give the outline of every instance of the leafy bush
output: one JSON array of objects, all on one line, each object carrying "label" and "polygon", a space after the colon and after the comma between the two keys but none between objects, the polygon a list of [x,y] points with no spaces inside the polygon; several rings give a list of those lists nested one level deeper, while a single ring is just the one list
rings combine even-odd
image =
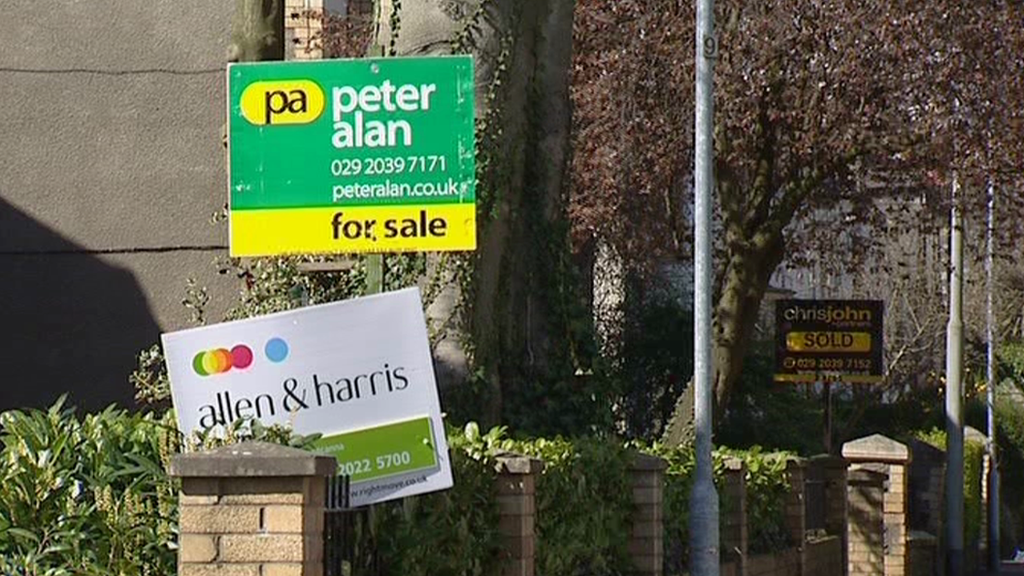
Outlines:
[{"label": "leafy bush", "polygon": [[[979,542],[982,526],[982,500],[981,496],[983,479],[983,457],[986,450],[984,444],[965,439],[964,446],[964,545]],[[946,446],[946,431],[938,429],[914,433],[916,438],[945,450]]]},{"label": "leafy bush", "polygon": [[474,423],[461,430],[449,428],[448,435],[455,489],[385,503],[375,507],[368,527],[358,535],[356,573],[373,562],[369,558],[375,554],[382,569],[381,573],[408,576],[482,576],[496,573],[500,538],[497,530],[499,517],[495,489],[496,468],[493,454],[504,430],[496,428],[483,437]]},{"label": "leafy bush", "polygon": [[787,463],[795,456],[791,453],[783,452],[764,452],[756,446],[748,450],[738,450],[720,449],[716,451],[716,459],[738,458],[744,462],[746,472],[745,476],[747,495],[747,513],[749,540],[749,552],[754,553],[767,553],[781,550],[794,545],[785,524],[785,500],[790,486],[786,473]]},{"label": "leafy bush", "polygon": [[557,438],[505,442],[502,448],[543,460],[546,466],[536,485],[537,526],[538,534],[536,564],[538,573],[547,576],[568,576],[583,574],[596,576],[625,573],[630,568],[626,544],[629,532],[632,507],[632,492],[629,480],[630,454],[622,443],[609,438],[581,438],[572,440]]},{"label": "leafy bush", "polygon": [[1006,383],[1001,387],[994,407],[997,425],[998,459],[1001,478],[1002,525],[1001,540],[1004,555],[1010,555],[1015,548],[1024,548],[1024,482],[1015,479],[1024,478],[1024,400],[1024,394],[1011,383]]},{"label": "leafy bush", "polygon": [[177,434],[168,416],[138,415],[112,409],[79,419],[60,402],[48,410],[12,411],[0,415],[3,449],[0,453],[0,559],[0,572],[7,574],[104,574],[166,575],[174,573],[177,512],[177,490],[164,472],[167,459],[176,449]]},{"label": "leafy bush", "polygon": [[[765,452],[757,446],[747,450],[719,448],[713,452],[713,476],[720,495],[720,511],[726,512],[739,503],[729,501],[722,496],[721,485],[728,459],[737,458],[744,462],[747,491],[747,515],[750,553],[767,553],[782,550],[793,545],[785,525],[785,500],[789,485],[785,472],[787,462],[796,455],[788,452]],[[668,447],[658,444],[640,447],[645,452],[667,460],[664,499],[665,560],[667,573],[682,573],[689,562],[689,538],[688,529],[689,497],[696,465],[695,456],[692,446]]]},{"label": "leafy bush", "polygon": [[[0,573],[24,575],[170,575],[175,571],[177,523],[177,486],[164,472],[170,456],[182,448],[172,415],[133,414],[113,409],[80,418],[60,403],[48,410],[12,411],[0,415],[3,449],[0,453]],[[378,505],[357,526],[357,555],[352,574],[359,574],[376,562],[379,574],[478,576],[496,573],[500,542],[497,499],[495,494],[496,456],[510,450],[544,460],[547,467],[537,481],[537,571],[545,576],[612,575],[629,571],[628,540],[632,503],[629,470],[633,446],[609,437],[512,440],[501,427],[482,435],[473,422],[462,429],[448,429],[455,489]],[[715,453],[716,476],[721,477],[726,457],[740,457],[747,463],[752,546],[779,547],[784,493],[784,455],[720,450]],[[644,449],[670,461],[666,483],[666,541],[679,567],[685,561],[687,504],[693,461],[692,450],[650,446]],[[203,448],[245,440],[261,440],[308,448],[312,439],[254,422],[230,426],[224,437],[202,436],[191,439],[190,445]]]},{"label": "leafy bush", "polygon": [[[183,447],[171,411],[162,415],[136,414],[113,408],[79,418],[61,400],[48,410],[9,411],[0,415],[0,574],[63,576],[68,575],[165,575],[175,573],[177,528],[177,484],[165,472],[171,456]],[[265,427],[256,422],[230,425],[223,436],[200,435],[190,440],[198,449],[247,440],[260,440],[306,448],[314,438],[297,436],[280,427]]]}]

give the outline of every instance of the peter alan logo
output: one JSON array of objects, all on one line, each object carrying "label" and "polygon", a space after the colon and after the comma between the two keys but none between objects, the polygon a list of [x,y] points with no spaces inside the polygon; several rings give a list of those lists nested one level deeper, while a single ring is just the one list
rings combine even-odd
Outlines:
[{"label": "peter alan logo", "polygon": [[313,122],[323,113],[325,106],[325,95],[321,87],[311,80],[258,81],[249,85],[243,90],[240,100],[241,113],[250,123],[259,126],[298,124],[307,124]]},{"label": "peter alan logo", "polygon": [[[228,372],[233,369],[244,370],[252,365],[254,356],[251,348],[244,344],[238,344],[229,350],[224,348],[198,352],[194,357],[192,364],[194,371],[199,375],[204,377]],[[289,353],[289,346],[283,339],[275,337],[268,340],[264,347],[264,352],[267,359],[274,363],[284,362]]]}]

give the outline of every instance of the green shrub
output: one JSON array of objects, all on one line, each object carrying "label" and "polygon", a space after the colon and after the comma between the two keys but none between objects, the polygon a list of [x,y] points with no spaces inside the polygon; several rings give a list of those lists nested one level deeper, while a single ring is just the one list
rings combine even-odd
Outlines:
[{"label": "green shrub", "polygon": [[1024,483],[1018,479],[1024,478],[1024,403],[1021,402],[1022,394],[1012,383],[1007,383],[1000,387],[995,406],[997,428],[998,458],[1001,481],[1002,524],[1001,541],[1004,556],[1010,556],[1016,547],[1024,547]]},{"label": "green shrub", "polygon": [[503,434],[502,428],[481,436],[475,423],[462,430],[449,428],[448,435],[455,488],[375,506],[369,525],[359,537],[355,574],[370,564],[374,549],[384,573],[406,576],[482,576],[498,573],[497,567],[500,538],[497,530],[499,516],[495,491],[496,470],[493,456],[496,444]]},{"label": "green shrub", "polygon": [[505,442],[502,448],[543,460],[546,466],[536,485],[538,539],[536,560],[537,572],[545,576],[600,575],[620,574],[629,571],[629,561],[626,544],[629,535],[632,506],[632,492],[629,480],[630,454],[623,444],[610,438],[582,438],[570,440],[558,437],[552,439]]},{"label": "green shrub", "polygon": [[787,463],[795,456],[791,453],[783,452],[764,452],[756,446],[748,450],[738,450],[720,449],[715,452],[716,459],[738,458],[744,462],[747,497],[747,515],[750,553],[767,553],[782,550],[795,544],[792,540],[785,524],[785,499],[790,487],[786,472]]},{"label": "green shrub", "polygon": [[[171,456],[182,448],[172,411],[161,415],[135,414],[113,408],[79,418],[61,400],[48,410],[9,411],[0,415],[0,573],[26,575],[164,575],[176,573],[177,485],[165,472]],[[191,439],[200,448],[247,440],[262,440],[306,448],[313,438],[294,435],[282,428],[239,422],[230,427],[222,438],[203,434]]]},{"label": "green shrub", "polygon": [[[737,458],[744,462],[747,491],[747,515],[750,553],[768,553],[785,549],[793,545],[785,525],[785,500],[789,485],[785,471],[787,462],[795,456],[788,452],[765,452],[758,446],[745,450],[718,448],[713,453],[713,473],[720,500],[719,510],[724,514],[739,504],[724,497],[721,487],[726,461],[731,458]],[[664,499],[664,516],[666,573],[682,573],[689,564],[689,538],[688,529],[689,498],[696,462],[692,445],[669,448],[659,444],[640,447],[645,452],[667,460]]]},{"label": "green shrub", "polygon": [[[60,402],[49,410],[12,411],[0,415],[3,449],[0,453],[0,573],[23,575],[173,575],[176,561],[177,487],[165,472],[169,457],[182,447],[170,412],[160,417],[111,409],[79,419]],[[538,546],[536,556],[538,572],[544,576],[611,575],[629,572],[627,546],[633,504],[629,473],[632,446],[610,437],[511,440],[500,427],[482,435],[473,423],[448,431],[455,485],[454,489],[378,505],[357,527],[356,558],[352,573],[358,575],[376,561],[382,573],[409,576],[479,576],[496,573],[500,541],[495,479],[497,453],[511,451],[542,459],[546,466],[536,485]],[[738,457],[746,461],[752,548],[775,549],[785,544],[782,517],[785,490],[784,455],[747,451],[717,450],[714,457],[716,477],[720,478],[726,458]],[[656,445],[644,450],[667,459],[665,514],[666,545],[679,568],[686,562],[686,520],[693,454],[689,448],[666,449]],[[202,436],[192,439],[201,448],[254,439],[308,448],[313,437],[300,437],[278,427],[235,424],[224,437]],[[723,511],[735,503],[723,502]]]},{"label": "green shrub", "polygon": [[177,490],[163,471],[168,457],[176,448],[177,434],[169,418],[132,414],[112,409],[79,419],[60,402],[48,410],[10,411],[0,415],[3,449],[0,453],[0,552],[2,573],[29,574],[165,575],[174,573],[177,508]]},{"label": "green shrub", "polygon": [[689,564],[689,538],[688,529],[689,497],[692,485],[692,476],[696,466],[694,449],[689,445],[670,448],[656,443],[651,445],[637,445],[641,451],[665,459],[668,465],[665,474],[665,481],[663,497],[663,519],[665,564],[666,574],[681,574]]},{"label": "green shrub", "polygon": [[[982,526],[982,500],[981,496],[983,479],[982,464],[986,449],[984,444],[977,442],[965,440],[964,445],[964,545],[979,542]],[[938,429],[914,433],[914,437],[944,450],[946,449],[946,431]]]}]

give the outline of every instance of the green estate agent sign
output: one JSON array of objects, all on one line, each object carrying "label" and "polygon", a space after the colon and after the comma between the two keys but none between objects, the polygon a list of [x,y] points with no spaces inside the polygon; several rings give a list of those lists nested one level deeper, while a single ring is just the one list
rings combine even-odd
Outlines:
[{"label": "green estate agent sign", "polygon": [[340,473],[349,476],[354,483],[404,474],[420,470],[428,470],[438,466],[429,416],[417,419],[341,434],[322,437],[315,442],[316,449],[336,455]]},{"label": "green estate agent sign", "polygon": [[332,253],[471,250],[476,246],[475,203],[474,78],[471,56],[243,63],[228,66],[228,91],[231,253],[236,257],[296,253]]}]

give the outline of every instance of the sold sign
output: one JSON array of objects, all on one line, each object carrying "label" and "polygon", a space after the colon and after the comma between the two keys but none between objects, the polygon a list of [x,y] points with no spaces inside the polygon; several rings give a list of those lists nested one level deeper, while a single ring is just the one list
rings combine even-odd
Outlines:
[{"label": "sold sign", "polygon": [[882,358],[882,335],[883,305],[881,301],[859,300],[781,300],[776,302],[776,366],[775,381],[780,382],[815,382],[832,381],[872,383],[881,381],[884,368]]},{"label": "sold sign", "polygon": [[871,348],[871,334],[864,332],[790,332],[786,338],[787,350],[794,352],[869,352]]}]

